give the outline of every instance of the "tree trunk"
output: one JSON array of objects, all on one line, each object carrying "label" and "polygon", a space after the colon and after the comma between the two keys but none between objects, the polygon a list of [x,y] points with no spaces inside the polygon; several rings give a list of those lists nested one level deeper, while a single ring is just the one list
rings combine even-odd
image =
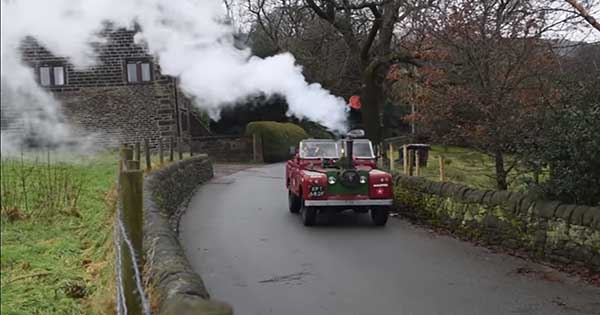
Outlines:
[{"label": "tree trunk", "polygon": [[378,83],[377,76],[373,73],[367,73],[364,77],[364,86],[361,92],[362,107],[361,110],[362,122],[365,129],[366,135],[374,144],[379,144],[381,141],[382,132],[380,115],[383,92],[383,87],[380,81]]},{"label": "tree trunk", "polygon": [[496,182],[498,191],[499,190],[507,190],[507,174],[504,168],[504,161],[502,152],[496,150],[495,154]]}]

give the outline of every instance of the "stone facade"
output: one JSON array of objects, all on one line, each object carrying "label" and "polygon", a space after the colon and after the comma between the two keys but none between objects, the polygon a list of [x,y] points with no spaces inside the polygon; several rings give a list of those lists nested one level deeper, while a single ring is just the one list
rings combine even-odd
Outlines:
[{"label": "stone facade", "polygon": [[[63,105],[62,109],[68,121],[78,129],[97,134],[97,139],[104,144],[113,145],[120,143],[132,143],[147,138],[155,145],[160,137],[182,137],[185,141],[190,138],[190,100],[183,95],[179,89],[175,78],[161,74],[160,67],[143,45],[134,43],[135,31],[122,29],[115,30],[108,27],[102,35],[106,38],[106,42],[94,45],[98,56],[98,62],[93,66],[83,69],[77,69],[66,59],[52,54],[32,38],[25,39],[21,46],[23,61],[32,67],[41,84],[41,67],[64,67],[64,84],[60,85],[46,86]],[[128,78],[127,63],[140,62],[149,64],[150,81],[132,83]]]},{"label": "stone facade", "polygon": [[565,264],[583,265],[600,273],[600,208],[596,207],[562,204],[560,202],[534,199],[522,193],[502,191],[484,191],[457,184],[434,182],[418,177],[399,176],[396,178],[395,198],[396,206],[401,213],[432,225],[448,228],[459,235],[493,245],[498,245],[515,249],[524,249],[533,255],[548,260]]}]

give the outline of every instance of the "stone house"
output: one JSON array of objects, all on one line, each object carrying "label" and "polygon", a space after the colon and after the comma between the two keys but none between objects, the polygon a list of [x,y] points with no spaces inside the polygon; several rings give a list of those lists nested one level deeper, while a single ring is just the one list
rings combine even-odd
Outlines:
[{"label": "stone house", "polygon": [[39,84],[51,92],[62,103],[62,111],[69,123],[79,129],[99,134],[98,141],[105,145],[114,146],[120,143],[132,143],[147,138],[155,146],[160,138],[181,137],[184,144],[193,136],[205,136],[211,134],[192,110],[191,100],[183,95],[178,86],[178,80],[173,77],[161,74],[160,67],[153,56],[149,55],[145,47],[134,42],[135,31],[107,27],[103,32],[107,42],[95,45],[99,60],[95,65],[85,69],[77,69],[65,58],[52,54],[32,38],[25,39],[21,46],[23,61],[32,67]]}]

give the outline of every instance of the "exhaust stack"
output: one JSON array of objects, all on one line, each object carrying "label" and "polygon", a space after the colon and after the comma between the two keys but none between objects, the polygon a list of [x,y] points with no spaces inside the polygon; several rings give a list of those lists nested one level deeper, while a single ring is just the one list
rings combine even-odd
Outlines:
[{"label": "exhaust stack", "polygon": [[346,145],[346,168],[348,169],[352,169],[354,168],[353,163],[353,139],[356,138],[364,137],[365,133],[364,130],[360,129],[356,129],[348,132],[346,136],[347,136]]}]

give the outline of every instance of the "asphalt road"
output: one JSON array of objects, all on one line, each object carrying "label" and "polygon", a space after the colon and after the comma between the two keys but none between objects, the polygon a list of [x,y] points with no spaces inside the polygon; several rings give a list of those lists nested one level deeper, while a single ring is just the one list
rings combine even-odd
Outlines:
[{"label": "asphalt road", "polygon": [[510,256],[492,253],[485,249],[445,236],[438,236],[422,228],[413,226],[399,219],[391,219],[383,229],[372,226],[367,215],[343,214],[327,220],[325,225],[309,228],[302,226],[299,216],[289,213],[287,206],[287,192],[284,186],[284,165],[278,164],[253,168],[215,179],[198,190],[180,224],[182,241],[189,259],[196,271],[202,275],[213,298],[231,303],[238,315],[274,314],[287,315],[339,315],[481,314],[600,314],[600,289],[586,285],[555,270]]}]

